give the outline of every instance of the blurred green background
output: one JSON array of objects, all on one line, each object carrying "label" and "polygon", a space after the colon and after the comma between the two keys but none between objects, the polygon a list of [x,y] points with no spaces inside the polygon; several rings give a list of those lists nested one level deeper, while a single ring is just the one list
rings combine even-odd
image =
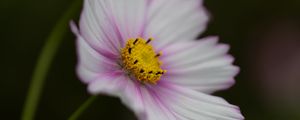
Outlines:
[{"label": "blurred green background", "polygon": [[[216,95],[223,97],[231,103],[240,106],[243,114],[247,120],[300,120],[300,6],[300,0],[217,0],[206,0],[205,5],[212,16],[212,18],[207,30],[200,36],[217,35],[220,37],[220,42],[231,44],[231,49],[230,53],[236,57],[235,64],[241,67],[241,71],[237,78],[235,86],[225,91],[217,92]],[[20,119],[21,112],[28,88],[34,66],[47,37],[58,20],[61,16],[68,8],[73,0],[0,0],[0,21],[1,27],[0,32],[1,44],[0,50],[5,52],[1,56],[0,101],[0,120],[15,120]],[[47,77],[46,83],[38,109],[36,119],[41,120],[56,120],[65,119],[86,100],[89,96],[86,90],[86,86],[79,81],[75,73],[76,58],[74,37],[69,30],[66,34],[52,65]],[[100,96],[98,100],[81,116],[81,120],[135,120],[133,113],[120,103],[119,99],[106,96]],[[79,12],[73,19],[78,20]]]}]

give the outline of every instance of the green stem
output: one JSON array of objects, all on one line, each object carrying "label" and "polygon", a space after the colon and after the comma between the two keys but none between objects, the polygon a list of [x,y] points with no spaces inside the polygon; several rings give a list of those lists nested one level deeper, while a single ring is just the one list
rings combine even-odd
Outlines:
[{"label": "green stem", "polygon": [[21,118],[23,119],[21,120],[33,120],[34,118],[37,107],[42,92],[45,79],[47,73],[50,65],[52,62],[54,56],[62,40],[64,35],[68,29],[68,27],[70,19],[77,14],[79,9],[80,9],[81,4],[81,0],[76,0],[70,7],[63,15],[55,26],[51,33],[48,37],[44,46],[37,61],[37,63],[34,70],[29,88],[23,110]]},{"label": "green stem", "polygon": [[81,114],[81,113],[87,109],[91,104],[92,103],[96,100],[97,96],[90,96],[92,97],[88,98],[89,99],[85,101],[74,113],[70,116],[68,120],[74,120],[78,119],[78,118]]}]

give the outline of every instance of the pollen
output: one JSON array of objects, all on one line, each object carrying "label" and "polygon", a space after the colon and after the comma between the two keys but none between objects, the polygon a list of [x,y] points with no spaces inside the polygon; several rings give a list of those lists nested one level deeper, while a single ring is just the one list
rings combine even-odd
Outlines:
[{"label": "pollen", "polygon": [[121,49],[122,66],[129,74],[134,76],[137,80],[143,83],[145,83],[156,84],[160,79],[163,74],[166,73],[166,70],[161,69],[162,62],[158,59],[162,54],[162,52],[156,53],[153,48],[153,46],[149,43],[154,39],[152,38],[148,38],[150,39],[146,40],[142,38],[133,38],[128,40],[125,47]]}]

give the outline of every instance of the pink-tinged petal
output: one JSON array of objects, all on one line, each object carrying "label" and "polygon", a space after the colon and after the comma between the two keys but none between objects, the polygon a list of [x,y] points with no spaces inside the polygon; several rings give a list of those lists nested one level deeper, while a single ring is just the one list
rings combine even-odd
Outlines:
[{"label": "pink-tinged petal", "polygon": [[104,94],[112,96],[119,97],[124,105],[125,105],[132,110],[133,110],[137,117],[142,118],[146,117],[144,103],[144,99],[142,95],[140,84],[135,81],[131,80],[128,76],[124,75],[123,71],[116,71],[111,73],[103,74],[100,76],[95,80],[90,82],[88,87],[88,91],[92,94],[96,95],[99,94]]},{"label": "pink-tinged petal", "polygon": [[164,75],[164,79],[173,83],[180,85],[206,93],[210,93],[214,92],[218,90],[227,89],[235,83],[234,76],[239,72],[239,68],[233,65],[232,64],[234,58],[227,54],[229,47],[223,44],[217,44],[217,37],[208,37],[201,40],[182,43],[175,43],[165,48],[164,49],[164,55],[160,58],[164,63],[164,68],[169,71]]},{"label": "pink-tinged petal", "polygon": [[148,17],[147,20],[144,35],[145,33],[145,37],[152,37],[155,39],[153,42],[157,49],[163,48],[165,46],[173,42],[183,40],[191,40],[196,38],[206,27],[209,18],[204,7],[202,4],[202,0],[152,0],[149,3]]},{"label": "pink-tinged petal", "polygon": [[118,54],[119,49],[124,46],[124,41],[132,37],[136,37],[140,36],[144,24],[146,4],[144,0],[84,0],[84,6],[80,21],[80,33],[88,42],[94,49],[106,48]]},{"label": "pink-tinged petal", "polygon": [[144,99],[141,91],[141,87],[140,83],[137,83],[137,81],[134,81],[128,78],[126,80],[128,81],[126,86],[122,90],[123,93],[120,98],[124,105],[125,105],[129,108],[133,110],[135,114],[138,118],[144,118],[146,116],[144,103]]},{"label": "pink-tinged petal", "polygon": [[160,86],[155,89],[157,94],[161,99],[161,102],[166,106],[174,113],[175,117],[181,120],[240,120],[244,119],[244,118],[240,112],[239,108],[237,106],[231,105],[223,99],[218,97],[216,97],[198,92],[191,89],[171,84],[167,83],[162,83]]},{"label": "pink-tinged petal", "polygon": [[99,50],[107,50],[117,53],[118,49],[118,46],[121,46],[120,36],[118,35],[116,31],[118,31],[112,27],[111,27],[113,23],[111,21],[107,20],[108,18],[104,10],[98,10],[103,7],[100,7],[97,3],[96,5],[96,0],[85,0],[79,23],[80,33],[81,35],[94,49]]},{"label": "pink-tinged petal", "polygon": [[106,8],[107,12],[111,18],[117,28],[123,39],[123,40],[127,40],[129,38],[135,38],[140,36],[144,26],[146,17],[145,18],[147,6],[146,0],[100,0],[102,1],[96,0],[99,1],[100,5]]},{"label": "pink-tinged petal", "polygon": [[97,78],[92,81],[91,80],[88,84],[88,90],[90,93],[95,95],[100,94],[105,94],[115,96],[119,96],[123,93],[121,93],[122,86],[127,84],[126,78],[123,74],[122,71],[117,71],[115,72],[104,74],[99,75]]},{"label": "pink-tinged petal", "polygon": [[[88,83],[90,81],[95,79],[101,74],[102,74],[118,70],[119,69],[120,69],[118,65],[116,60],[113,60],[106,57],[96,51],[80,36],[78,36],[77,41],[77,45],[78,59],[77,72],[80,78],[84,83]],[[114,55],[109,55],[112,56]]]},{"label": "pink-tinged petal", "polygon": [[155,88],[156,90],[156,86],[143,86],[142,88],[141,86],[141,91],[143,98],[145,109],[146,116],[143,117],[145,118],[140,118],[138,119],[145,120],[176,120],[176,118],[175,116],[169,108],[167,107],[170,107],[165,105],[167,104],[162,103],[161,97],[160,97],[158,93],[156,93]]}]

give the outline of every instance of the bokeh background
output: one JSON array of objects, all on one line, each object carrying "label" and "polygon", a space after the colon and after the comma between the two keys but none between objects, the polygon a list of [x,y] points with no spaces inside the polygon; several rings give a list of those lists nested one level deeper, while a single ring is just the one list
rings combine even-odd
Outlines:
[{"label": "bokeh background", "polygon": [[[231,103],[240,106],[243,114],[247,120],[300,120],[300,0],[206,0],[204,4],[210,12],[212,17],[207,30],[200,36],[217,35],[220,37],[220,41],[231,45],[230,53],[236,58],[235,64],[241,67],[241,72],[236,78],[237,80],[236,85],[228,90],[215,93],[217,95],[223,97]],[[15,120],[20,119],[21,112],[28,88],[34,66],[47,37],[58,20],[74,0],[0,0],[0,18],[1,58],[0,97],[0,120]],[[41,120],[60,120],[67,119],[71,113],[89,97],[89,95],[86,90],[86,86],[79,81],[75,73],[76,58],[74,37],[69,30],[66,34],[52,65],[47,77],[46,83],[38,109],[36,119]],[[106,96],[99,96],[99,99],[81,116],[81,120],[135,120],[133,113],[120,103],[119,99]],[[77,20],[80,12],[73,18]]]}]

